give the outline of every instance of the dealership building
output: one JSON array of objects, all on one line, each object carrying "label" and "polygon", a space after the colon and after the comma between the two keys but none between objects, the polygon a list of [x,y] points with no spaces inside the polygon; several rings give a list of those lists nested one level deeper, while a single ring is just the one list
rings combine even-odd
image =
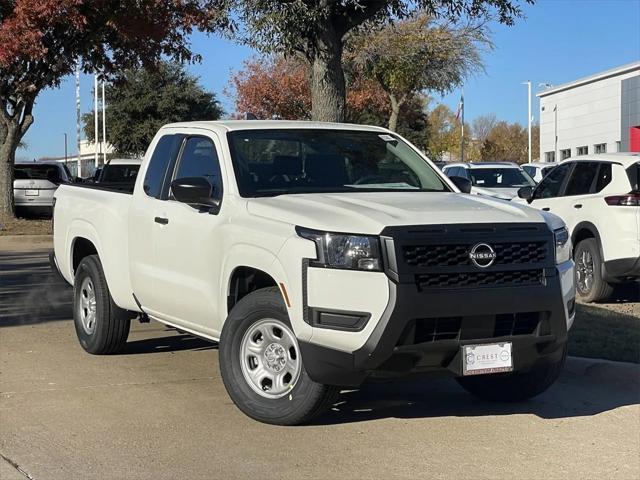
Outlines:
[{"label": "dealership building", "polygon": [[624,152],[631,151],[640,153],[640,61],[606,71],[571,82],[549,88],[537,94],[540,102],[540,153],[542,161],[551,162],[573,157],[597,153]]}]

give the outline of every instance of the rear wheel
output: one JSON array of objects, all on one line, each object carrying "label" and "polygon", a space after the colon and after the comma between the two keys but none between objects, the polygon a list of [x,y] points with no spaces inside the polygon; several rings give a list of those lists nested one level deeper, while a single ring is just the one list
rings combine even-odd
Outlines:
[{"label": "rear wheel", "polygon": [[484,400],[499,402],[520,402],[541,394],[549,388],[558,378],[565,364],[567,349],[566,344],[560,359],[537,366],[527,372],[516,372],[508,374],[480,375],[456,378],[459,384],[470,393]]},{"label": "rear wheel", "polygon": [[603,300],[611,296],[613,292],[613,287],[602,278],[602,257],[597,243],[594,238],[588,238],[579,242],[574,251],[574,256],[576,275],[576,286],[577,292],[581,299],[586,302],[591,302]]},{"label": "rear wheel", "polygon": [[333,403],[339,392],[338,388],[313,382],[305,371],[296,337],[291,327],[286,309],[279,290],[272,286],[252,292],[238,302],[227,318],[221,335],[219,360],[221,373],[226,390],[238,408],[247,415],[261,422],[280,425],[294,425],[307,422],[325,410]]},{"label": "rear wheel", "polygon": [[74,320],[76,333],[81,346],[89,353],[97,355],[119,353],[124,347],[129,333],[131,314],[115,305],[111,297],[100,261],[97,255],[91,255],[84,258],[80,263],[76,271],[74,283]]}]

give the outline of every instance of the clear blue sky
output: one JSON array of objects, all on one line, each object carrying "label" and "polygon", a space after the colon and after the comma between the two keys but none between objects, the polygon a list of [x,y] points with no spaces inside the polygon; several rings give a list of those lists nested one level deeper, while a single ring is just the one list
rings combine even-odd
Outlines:
[{"label": "clear blue sky", "polygon": [[[465,120],[469,121],[479,115],[494,112],[501,120],[527,122],[526,86],[520,83],[531,79],[534,94],[539,83],[546,82],[556,85],[627,63],[640,60],[640,0],[538,0],[535,6],[525,6],[526,19],[511,27],[496,25],[493,29],[494,50],[485,54],[486,74],[469,80],[465,86]],[[25,137],[28,147],[18,151],[17,157],[23,159],[64,155],[64,131],[68,134],[69,155],[75,154],[75,99],[74,80],[70,76],[59,88],[46,90],[39,97],[34,111],[35,121]],[[217,94],[227,112],[233,112],[233,99],[225,96],[223,92],[232,70],[239,68],[244,59],[254,54],[250,49],[215,37],[195,33],[192,39],[193,50],[203,56],[202,64],[189,66],[190,70],[200,77],[203,85]],[[92,77],[82,77],[82,113],[92,110]],[[460,97],[459,91],[440,99],[455,110]],[[534,96],[532,111],[535,116],[538,111],[538,103]]]}]

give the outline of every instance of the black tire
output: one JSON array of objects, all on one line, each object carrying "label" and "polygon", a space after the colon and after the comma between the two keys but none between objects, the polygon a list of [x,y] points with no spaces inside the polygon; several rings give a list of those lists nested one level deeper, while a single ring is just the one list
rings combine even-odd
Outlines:
[{"label": "black tire", "polygon": [[463,377],[458,377],[457,381],[465,390],[481,399],[496,402],[519,402],[527,400],[544,392],[557,380],[564,366],[566,360],[567,348],[565,344],[560,360],[540,365],[527,372],[504,374],[483,375]]},{"label": "black tire", "polygon": [[[587,303],[605,300],[611,296],[614,290],[613,286],[606,282],[602,276],[603,265],[602,256],[599,248],[596,239],[592,238],[581,240],[574,249],[574,260],[576,264],[576,290],[581,300]],[[581,259],[585,254],[591,257],[592,261],[592,270],[593,280],[591,284],[585,286],[580,280],[580,275],[585,275],[582,273]]]},{"label": "black tire", "polygon": [[245,333],[253,326],[267,319],[273,319],[291,328],[287,312],[280,292],[277,287],[258,289],[244,297],[234,306],[223,327],[219,347],[219,359],[221,375],[227,392],[237,407],[248,416],[261,422],[277,425],[296,425],[308,422],[331,406],[339,394],[339,388],[316,383],[308,377],[301,359],[298,380],[290,386],[288,392],[280,398],[268,398],[257,393],[246,378],[241,364],[240,353]]},{"label": "black tire", "polygon": [[[74,320],[77,337],[83,349],[89,353],[99,355],[119,353],[126,344],[130,328],[131,313],[116,306],[111,297],[101,264],[97,255],[91,255],[82,259],[76,271],[74,282]],[[86,316],[81,297],[87,298],[88,286],[85,281],[90,282],[95,296],[95,313],[92,327],[86,327],[83,320]]]}]

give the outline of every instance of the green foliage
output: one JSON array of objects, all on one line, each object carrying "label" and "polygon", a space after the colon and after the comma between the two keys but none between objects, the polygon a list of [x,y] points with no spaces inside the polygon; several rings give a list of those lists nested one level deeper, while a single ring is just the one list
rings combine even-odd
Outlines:
[{"label": "green foliage", "polygon": [[350,31],[366,22],[379,23],[406,18],[418,12],[424,12],[434,17],[455,21],[461,18],[495,18],[501,23],[512,25],[515,19],[523,16],[519,3],[527,3],[534,4],[534,0],[346,0],[339,1],[323,0],[313,1],[309,0],[236,0],[229,3],[235,15],[240,21],[240,27],[236,26],[235,35],[246,43],[264,52],[290,53],[301,52],[311,58],[327,44],[323,40],[323,34],[328,30],[333,30],[341,38]]},{"label": "green foliage", "polygon": [[[197,120],[217,120],[223,112],[214,94],[206,91],[198,84],[198,79],[185,71],[181,65],[172,63],[161,63],[157,69],[150,70],[141,68],[126,71],[122,82],[107,86],[105,90],[106,102],[107,141],[113,145],[118,153],[132,155],[143,154],[157,131],[162,125],[173,122]],[[89,141],[94,139],[94,117],[92,112],[83,116],[84,129]]]},{"label": "green foliage", "polygon": [[414,18],[395,23],[389,23],[378,29],[355,36],[350,45],[350,56],[364,71],[368,75],[376,79],[387,93],[400,100],[415,92],[427,90],[445,93],[460,85],[467,76],[483,70],[481,49],[491,45],[486,27],[482,24],[472,24],[460,26],[435,23],[431,17],[420,15]]}]

